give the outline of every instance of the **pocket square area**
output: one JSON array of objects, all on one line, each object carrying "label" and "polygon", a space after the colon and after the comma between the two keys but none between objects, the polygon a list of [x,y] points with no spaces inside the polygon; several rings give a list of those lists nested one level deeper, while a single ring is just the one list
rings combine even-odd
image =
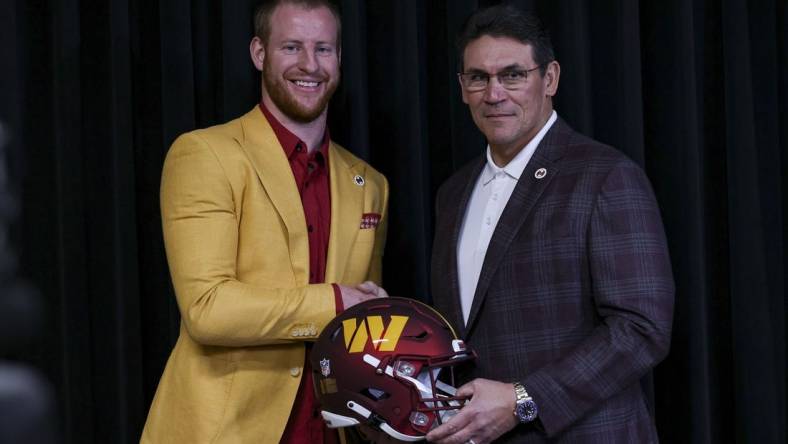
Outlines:
[{"label": "pocket square area", "polygon": [[362,229],[369,229],[376,228],[379,223],[381,219],[381,215],[377,213],[364,213],[361,220],[360,227]]}]

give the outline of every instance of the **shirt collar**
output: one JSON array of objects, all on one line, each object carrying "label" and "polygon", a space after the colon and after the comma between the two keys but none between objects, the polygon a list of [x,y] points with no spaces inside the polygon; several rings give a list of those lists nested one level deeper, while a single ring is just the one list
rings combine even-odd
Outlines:
[{"label": "shirt collar", "polygon": [[[283,125],[267,108],[261,99],[259,106],[262,112],[272,128],[288,159],[290,159],[293,155],[298,153],[297,148],[300,144],[304,153],[308,151],[308,145]],[[315,154],[316,160],[321,161],[327,158],[330,138],[328,128],[326,127],[321,145]]]},{"label": "shirt collar", "polygon": [[491,151],[488,143],[486,151],[486,157],[487,161],[481,175],[482,184],[486,185],[499,173],[504,174],[515,180],[519,180],[520,177],[539,144],[557,119],[557,113],[553,110],[551,115],[546,123],[534,137],[517,154],[508,164],[503,167],[498,167],[494,162],[491,156]]}]

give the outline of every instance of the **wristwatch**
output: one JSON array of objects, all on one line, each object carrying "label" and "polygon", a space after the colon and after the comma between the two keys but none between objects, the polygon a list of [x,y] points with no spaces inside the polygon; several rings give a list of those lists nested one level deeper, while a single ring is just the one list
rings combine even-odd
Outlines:
[{"label": "wristwatch", "polygon": [[537,406],[532,397],[527,392],[524,386],[518,382],[513,383],[516,396],[516,404],[514,412],[514,416],[518,419],[520,423],[529,423],[535,420],[538,414]]}]

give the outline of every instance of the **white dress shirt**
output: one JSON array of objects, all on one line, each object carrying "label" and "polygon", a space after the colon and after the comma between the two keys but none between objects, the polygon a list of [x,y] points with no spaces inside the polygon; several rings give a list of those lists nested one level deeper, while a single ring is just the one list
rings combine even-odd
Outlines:
[{"label": "white dress shirt", "polygon": [[554,110],[547,122],[532,140],[504,167],[497,166],[492,159],[489,144],[486,151],[487,162],[477,180],[465,213],[457,247],[457,262],[463,320],[467,323],[480,273],[490,240],[500,217],[521,175],[544,136],[558,117]]}]

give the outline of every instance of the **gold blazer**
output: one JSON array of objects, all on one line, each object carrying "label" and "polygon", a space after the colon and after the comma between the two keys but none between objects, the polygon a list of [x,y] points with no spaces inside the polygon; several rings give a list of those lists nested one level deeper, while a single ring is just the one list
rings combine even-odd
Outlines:
[{"label": "gold blazer", "polygon": [[[273,131],[257,106],[247,114],[225,124],[184,134],[173,143],[164,164],[161,189],[161,206],[165,246],[181,318],[180,335],[168,361],[149,412],[141,443],[277,443],[283,433],[302,376],[305,354],[304,341],[314,341],[324,327],[335,315],[335,302],[331,283],[355,284],[369,279],[380,283],[383,248],[385,242],[388,187],[385,177],[332,141],[329,150],[331,221],[325,284],[309,284],[309,251],[307,229],[302,204],[288,160]],[[377,228],[361,228],[362,214],[376,213],[382,216]]]}]

